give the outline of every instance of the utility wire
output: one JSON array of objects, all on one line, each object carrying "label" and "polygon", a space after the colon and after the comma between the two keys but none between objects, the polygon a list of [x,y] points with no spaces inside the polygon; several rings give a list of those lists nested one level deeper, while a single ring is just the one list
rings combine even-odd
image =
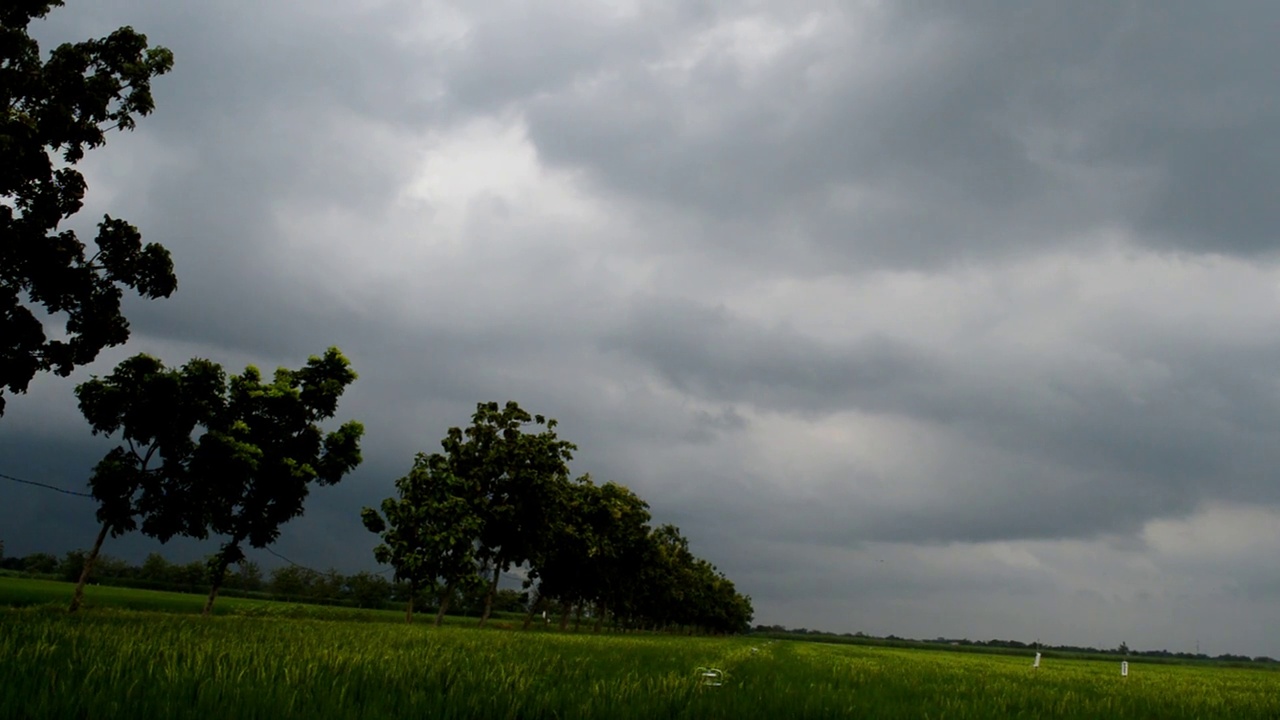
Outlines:
[{"label": "utility wire", "polygon": [[[291,565],[318,575],[323,575],[327,574],[298,563],[286,557],[269,547],[263,547],[262,549],[276,557],[283,560]],[[394,568],[389,568],[372,574],[377,575],[384,575],[394,570]]]},{"label": "utility wire", "polygon": [[[0,473],[0,478],[18,483],[55,491],[63,494],[80,497],[93,498],[93,494],[69,490],[45,483],[23,479]],[[300,564],[280,554],[268,546],[261,549],[294,566],[319,575],[325,574],[314,569]],[[390,572],[395,568],[389,568],[372,574],[384,575]]]},{"label": "utility wire", "polygon": [[262,549],[274,556],[285,561],[291,565],[318,575],[322,575],[326,574],[312,568],[299,564],[284,556],[269,547],[263,547]]},{"label": "utility wire", "polygon": [[44,483],[19,478],[0,473],[0,478],[14,482],[44,488],[68,495],[92,498],[93,494],[68,490]]}]

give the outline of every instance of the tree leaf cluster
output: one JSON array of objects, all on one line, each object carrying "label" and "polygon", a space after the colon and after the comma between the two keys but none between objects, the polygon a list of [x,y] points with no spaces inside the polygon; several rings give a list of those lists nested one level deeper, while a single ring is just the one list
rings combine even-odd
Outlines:
[{"label": "tree leaf cluster", "polygon": [[203,539],[212,534],[225,538],[210,565],[212,586],[206,610],[211,607],[228,566],[244,560],[243,545],[262,549],[277,539],[282,524],[300,515],[311,485],[333,485],[360,463],[361,424],[352,420],[327,433],[319,425],[335,415],[339,398],[357,375],[339,350],[331,347],[323,356],[313,357],[299,370],[278,369],[268,383],[255,366],[229,378],[217,363],[197,358],[174,370],[152,356],[139,355],[125,360],[107,377],[95,377],[75,388],[81,410],[96,434],[118,435],[122,442],[97,463],[90,480],[91,494],[99,501],[98,518],[103,525],[87,566],[91,566],[107,533],[116,536],[137,529],[164,542],[177,535]]},{"label": "tree leaf cluster", "polygon": [[[143,244],[138,229],[107,214],[99,223],[92,256],[74,231],[59,226],[82,208],[87,184],[75,167],[88,150],[104,145],[108,130],[133,130],[137,118],[154,110],[150,81],[173,67],[173,53],[162,47],[149,47],[146,36],[124,26],[103,38],[59,45],[45,59],[28,31],[30,23],[64,4],[59,0],[6,0],[0,7],[0,416],[5,409],[4,391],[24,393],[36,372],[51,371],[63,376],[94,359],[103,348],[122,344],[129,338],[129,325],[121,312],[122,286],[150,299],[171,296],[177,285],[170,253],[159,244]],[[47,316],[64,318],[65,338],[50,338],[43,328]]]}]

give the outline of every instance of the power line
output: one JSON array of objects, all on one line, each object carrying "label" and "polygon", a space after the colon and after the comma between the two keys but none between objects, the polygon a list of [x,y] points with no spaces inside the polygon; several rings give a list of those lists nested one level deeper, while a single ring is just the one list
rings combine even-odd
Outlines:
[{"label": "power line", "polygon": [[309,567],[297,563],[275,551],[269,547],[264,546],[262,549],[280,559],[281,559],[294,566],[322,576],[325,573],[322,573]]},{"label": "power line", "polygon": [[[264,546],[261,549],[290,564],[301,569],[320,575],[324,575],[327,573],[322,573],[314,569],[298,563],[282,555],[269,547]],[[384,575],[395,568],[389,568],[372,574],[379,575]]]},{"label": "power line", "polygon": [[[45,483],[23,479],[0,473],[0,478],[18,483],[55,491],[63,494],[80,497],[93,498],[93,494],[69,490]],[[263,547],[262,549],[280,559],[294,566],[319,575],[325,574],[312,568],[300,564],[282,555],[269,547]],[[391,572],[394,568],[389,568],[373,574],[382,575]]]},{"label": "power line", "polygon": [[0,473],[0,478],[19,483],[43,488],[69,495],[83,497],[93,498],[93,494],[68,490],[44,483],[19,478]]}]

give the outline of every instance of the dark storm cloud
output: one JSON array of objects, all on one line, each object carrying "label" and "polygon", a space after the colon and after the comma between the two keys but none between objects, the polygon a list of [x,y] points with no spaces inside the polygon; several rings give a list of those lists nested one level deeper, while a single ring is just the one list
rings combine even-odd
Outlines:
[{"label": "dark storm cloud", "polygon": [[890,338],[870,337],[847,347],[829,347],[785,327],[763,328],[738,318],[723,307],[715,308],[675,300],[646,299],[638,303],[633,316],[604,342],[604,348],[628,353],[652,365],[674,388],[691,395],[725,401],[748,401],[769,409],[805,412],[825,412],[850,407],[854,397],[893,396],[919,382],[934,369],[925,353]]},{"label": "dark storm cloud", "polygon": [[[130,316],[136,331],[185,340],[205,341],[277,357],[322,349],[303,328],[309,322],[333,324],[332,277],[301,281],[288,277],[287,269],[317,264],[306,246],[293,253],[279,252],[276,212],[321,213],[337,205],[377,216],[407,179],[395,145],[370,143],[366,135],[388,127],[420,126],[440,118],[443,104],[425,101],[433,92],[429,58],[386,37],[397,28],[396,6],[328,12],[304,3],[269,5],[236,2],[191,5],[144,2],[124,2],[55,11],[41,33],[59,41],[107,32],[121,24],[132,24],[176,53],[175,71],[155,81],[156,113],[142,121],[140,130],[153,144],[136,151],[164,150],[170,159],[163,171],[123,180],[127,188],[103,210],[139,224],[147,239],[162,242],[174,252],[181,292],[165,303],[135,303]],[[383,238],[361,235],[350,242],[375,245]],[[98,210],[92,185],[86,217]],[[132,138],[119,137],[112,142],[129,148]]]},{"label": "dark storm cloud", "polygon": [[1280,347],[1272,344],[1253,349],[1188,347],[1145,368],[1139,358],[1117,358],[1139,372],[1127,381],[1149,384],[1143,392],[1124,392],[1113,373],[1081,363],[1059,362],[1041,367],[1002,359],[1000,345],[969,346],[964,339],[942,352],[875,335],[846,344],[826,343],[783,328],[758,326],[721,309],[666,301],[643,304],[606,346],[638,358],[686,395],[808,417],[851,411],[907,418],[920,423],[921,431],[945,435],[976,451],[952,455],[935,470],[940,476],[928,497],[913,499],[885,514],[883,504],[866,505],[862,497],[866,471],[852,464],[835,472],[840,476],[817,502],[828,507],[848,503],[850,514],[824,516],[812,499],[798,498],[783,485],[761,483],[762,493],[735,498],[724,524],[749,523],[760,531],[836,544],[868,540],[941,542],[1031,538],[1068,538],[1137,531],[1149,518],[1186,515],[1207,499],[1277,503],[1280,495],[1269,471],[1280,459],[1269,429],[1280,426],[1280,396],[1266,378],[1280,360]]},{"label": "dark storm cloud", "polygon": [[1074,240],[1073,236],[1117,224],[1133,227],[1142,243],[1210,252],[1251,253],[1274,248],[1275,209],[1266,199],[1280,181],[1276,142],[1280,121],[1269,74],[1278,58],[1268,39],[1280,11],[1260,4],[1146,3],[1064,4],[1039,2],[970,4],[899,3],[874,11],[828,11],[811,36],[788,45],[774,62],[751,77],[722,52],[710,52],[681,73],[638,64],[536,99],[529,106],[530,133],[547,160],[584,169],[621,193],[742,222],[713,241],[761,253],[799,231],[820,254],[850,269],[871,262],[901,265],[948,263]]}]

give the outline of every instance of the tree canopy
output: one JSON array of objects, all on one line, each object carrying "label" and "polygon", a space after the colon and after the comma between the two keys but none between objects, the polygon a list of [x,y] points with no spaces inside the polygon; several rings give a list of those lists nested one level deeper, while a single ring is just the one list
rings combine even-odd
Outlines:
[{"label": "tree canopy", "polygon": [[[627,487],[611,481],[598,486],[588,475],[571,481],[568,465],[574,445],[557,437],[555,420],[529,414],[517,404],[479,403],[468,429],[450,428],[441,443],[444,453],[419,454],[410,473],[395,482],[397,497],[384,499],[380,511],[366,507],[361,514],[366,527],[382,539],[374,551],[376,561],[392,565],[397,579],[415,588],[436,585],[441,615],[458,588],[483,582],[487,587],[481,625],[486,621],[501,571],[522,566],[537,599],[527,604],[526,628],[535,606],[558,605],[563,627],[572,609],[594,611],[597,629],[607,614],[622,627],[686,627],[721,633],[745,631],[752,617],[751,599],[737,593],[732,583],[709,563],[694,556],[677,528],[668,524],[651,529],[648,505]],[[411,619],[413,591],[405,615]],[[544,429],[527,433],[528,426]]]},{"label": "tree canopy", "polygon": [[481,519],[476,510],[474,485],[450,471],[446,456],[418,454],[410,472],[395,482],[399,497],[384,499],[379,511],[365,507],[362,512],[362,520],[366,528],[380,535],[381,542],[373,551],[378,563],[389,564],[395,569],[394,580],[409,585],[409,597],[406,608],[406,620],[412,622],[413,598],[422,588],[435,587],[438,592],[438,610],[435,623],[440,624],[455,591],[479,585],[475,541],[481,529]]},{"label": "tree canopy", "polygon": [[[490,573],[488,598],[496,593],[501,572],[528,561],[535,555],[554,521],[558,495],[569,477],[568,463],[576,446],[557,437],[555,420],[528,413],[512,400],[501,406],[496,402],[478,403],[470,427],[451,427],[441,442],[448,467],[453,474],[469,481],[474,489],[473,506],[480,519],[476,553],[479,563]],[[489,615],[488,599],[480,623],[484,625]],[[526,432],[530,426],[543,429],[536,432]]]},{"label": "tree canopy", "polygon": [[95,377],[75,388],[81,411],[95,434],[119,435],[123,443],[110,450],[94,469],[89,482],[92,496],[99,502],[97,516],[102,528],[88,557],[73,596],[70,610],[75,611],[81,602],[83,586],[107,534],[117,537],[138,527],[137,518],[142,518],[142,533],[165,542],[178,534],[201,538],[208,534],[193,498],[189,464],[197,446],[192,436],[198,427],[208,424],[216,415],[225,378],[220,365],[196,358],[179,369],[167,369],[159,359],[141,353],[122,362],[106,378]]},{"label": "tree canopy", "polygon": [[[149,46],[146,36],[124,26],[104,38],[61,44],[43,60],[37,43],[28,33],[29,24],[64,3],[60,0],[6,0],[0,7],[0,192],[0,416],[5,411],[4,391],[24,393],[37,372],[51,371],[64,376],[94,359],[103,348],[122,344],[129,338],[129,325],[121,312],[122,286],[150,299],[170,296],[177,286],[169,251],[155,243],[143,245],[138,228],[108,215],[99,222],[91,256],[73,230],[58,228],[82,208],[87,184],[75,167],[88,150],[104,145],[108,130],[132,130],[137,119],[154,111],[150,80],[171,70],[174,58],[168,49]],[[43,315],[64,319],[65,339],[51,339],[45,334]]]},{"label": "tree canopy", "polygon": [[121,535],[137,528],[163,542],[178,534],[202,539],[212,533],[226,537],[210,564],[211,589],[204,611],[209,612],[229,566],[244,561],[243,544],[262,549],[278,539],[281,524],[301,514],[311,484],[333,485],[360,463],[361,424],[352,420],[327,434],[319,425],[336,414],[338,399],[357,376],[338,348],[331,348],[321,357],[312,356],[301,370],[278,369],[268,383],[254,366],[229,379],[218,364],[198,358],[173,371],[151,356],[141,354],[125,360],[107,377],[93,379],[76,387],[81,409],[96,434],[119,434],[124,443],[111,450],[95,468],[89,484],[99,504],[100,533],[84,567],[71,609],[79,607],[82,586],[107,535]]},{"label": "tree canopy", "polygon": [[211,564],[212,585],[204,613],[210,612],[227,567],[244,559],[243,544],[262,549],[278,539],[281,524],[300,515],[311,485],[334,485],[362,461],[359,445],[364,426],[351,420],[328,434],[318,424],[335,416],[338,402],[345,389],[358,377],[338,348],[331,348],[322,356],[310,358],[301,370],[277,369],[271,382],[264,382],[258,369],[251,366],[230,380],[224,404],[196,449],[193,472],[199,485],[198,502],[210,532],[227,537]]}]

